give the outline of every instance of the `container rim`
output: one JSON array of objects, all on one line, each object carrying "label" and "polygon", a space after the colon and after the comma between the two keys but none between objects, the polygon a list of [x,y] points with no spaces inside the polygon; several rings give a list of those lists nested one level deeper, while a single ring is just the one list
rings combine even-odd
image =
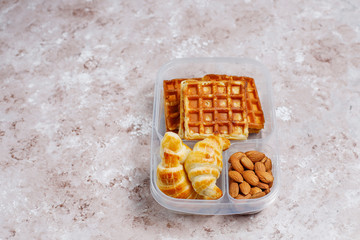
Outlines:
[{"label": "container rim", "polygon": [[[160,205],[171,211],[185,214],[204,215],[224,215],[249,214],[261,211],[273,202],[277,198],[280,186],[280,169],[277,149],[267,144],[266,144],[276,130],[275,117],[275,111],[273,105],[273,97],[272,82],[270,74],[267,68],[257,60],[245,57],[194,57],[190,58],[175,58],[162,65],[158,71],[156,77],[154,93],[151,144],[150,181],[150,190],[153,197]],[[178,199],[167,196],[158,189],[155,179],[156,172],[155,168],[157,143],[163,136],[159,131],[155,125],[159,119],[160,105],[157,98],[161,95],[163,77],[165,72],[178,64],[188,64],[193,62],[202,63],[219,63],[242,64],[250,64],[258,67],[265,80],[265,85],[267,89],[267,100],[272,108],[268,109],[271,130],[266,136],[256,139],[256,138],[244,140],[231,140],[231,144],[240,143],[259,144],[270,147],[273,150],[276,157],[276,183],[273,187],[271,192],[263,197],[256,199],[248,199],[244,200],[230,199],[225,193],[220,199],[214,200],[202,200]],[[235,211],[236,207],[250,205],[263,205],[255,211],[249,211],[241,212]],[[193,204],[218,208],[210,212],[197,211],[196,207],[194,208]],[[187,140],[191,142],[196,140]],[[183,210],[182,207],[188,207]]]}]

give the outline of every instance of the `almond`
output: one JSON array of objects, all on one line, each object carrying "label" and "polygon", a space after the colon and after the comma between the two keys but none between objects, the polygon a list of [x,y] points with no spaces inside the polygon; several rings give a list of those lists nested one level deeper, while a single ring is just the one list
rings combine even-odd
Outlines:
[{"label": "almond", "polygon": [[234,182],[231,182],[229,186],[229,193],[231,197],[235,198],[239,193],[239,187],[238,183]]},{"label": "almond", "polygon": [[240,184],[239,185],[240,191],[245,195],[249,194],[251,189],[251,187],[248,183],[244,181],[245,182],[243,182]]},{"label": "almond", "polygon": [[244,196],[245,195],[240,194],[234,199],[250,199],[251,195],[252,194],[248,194]]},{"label": "almond", "polygon": [[257,171],[261,171],[266,172],[266,168],[264,164],[260,162],[256,162],[254,166],[254,170]]},{"label": "almond", "polygon": [[272,174],[268,172],[256,171],[256,174],[260,180],[261,181],[265,183],[269,183],[273,182],[274,179]]},{"label": "almond", "polygon": [[254,172],[255,171],[247,170],[243,172],[242,175],[245,181],[249,183],[250,185],[255,186],[259,183],[259,179]]},{"label": "almond", "polygon": [[245,153],[248,158],[255,163],[256,162],[261,161],[265,156],[265,154],[257,151],[249,151]]},{"label": "almond", "polygon": [[265,161],[264,166],[265,164],[266,171],[271,171],[272,169],[272,162],[270,158],[267,158]]},{"label": "almond", "polygon": [[254,170],[254,164],[248,157],[244,156],[243,156],[240,161],[244,168],[251,170]]},{"label": "almond", "polygon": [[261,189],[266,189],[264,190],[269,189],[269,185],[265,183],[261,182],[259,182],[256,187],[259,187]]},{"label": "almond", "polygon": [[242,158],[240,157],[246,156],[245,153],[241,152],[237,152],[233,154],[232,154],[229,159],[229,161],[230,163],[232,159],[236,159],[239,160]]},{"label": "almond", "polygon": [[270,191],[270,188],[267,189],[263,191],[266,193],[267,195]]},{"label": "almond", "polygon": [[264,163],[265,163],[266,159],[268,158],[266,156],[259,162]]},{"label": "almond", "polygon": [[262,191],[259,187],[252,187],[250,190],[250,194],[253,195],[259,192],[263,192]]},{"label": "almond", "polygon": [[240,173],[241,173],[245,170],[244,169],[240,162],[240,159],[234,158],[230,158],[230,160],[232,168]]},{"label": "almond", "polygon": [[267,194],[264,192],[259,192],[255,193],[255,194],[251,196],[251,199],[258,198],[265,196]]},{"label": "almond", "polygon": [[228,173],[230,178],[235,181],[240,183],[243,182],[243,178],[241,174],[239,172],[235,171],[229,171],[229,173]]}]

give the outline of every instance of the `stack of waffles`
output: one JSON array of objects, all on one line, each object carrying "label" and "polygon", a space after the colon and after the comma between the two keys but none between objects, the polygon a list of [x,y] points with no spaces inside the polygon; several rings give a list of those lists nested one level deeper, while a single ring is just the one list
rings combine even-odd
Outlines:
[{"label": "stack of waffles", "polygon": [[233,76],[209,74],[201,78],[164,80],[163,84],[164,90],[164,105],[165,119],[167,131],[178,133],[181,138],[189,140],[202,139],[212,135],[218,135],[229,139],[238,140],[243,140],[247,139],[249,133],[257,133],[264,128],[265,120],[255,83],[254,78]]}]

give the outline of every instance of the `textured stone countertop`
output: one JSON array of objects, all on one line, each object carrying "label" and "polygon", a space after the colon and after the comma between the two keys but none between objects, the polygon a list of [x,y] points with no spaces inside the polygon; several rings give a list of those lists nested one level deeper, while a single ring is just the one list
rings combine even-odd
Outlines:
[{"label": "textured stone countertop", "polygon": [[[0,239],[153,239],[162,240],[185,239],[360,239],[360,40],[360,2],[356,0],[339,1],[182,1],[64,1],[0,1]],[[268,143],[277,146],[281,171],[281,187],[277,200],[257,215],[199,216],[175,214],[160,206],[150,194],[150,149],[154,83],[158,69],[172,59],[186,57],[219,57],[223,56],[249,57],[262,62],[269,70],[273,81],[274,107],[276,115],[277,134]]]}]

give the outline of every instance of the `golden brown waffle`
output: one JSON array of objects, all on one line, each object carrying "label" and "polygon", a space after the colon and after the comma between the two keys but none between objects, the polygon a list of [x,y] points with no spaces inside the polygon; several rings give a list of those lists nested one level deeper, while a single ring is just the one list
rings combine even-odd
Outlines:
[{"label": "golden brown waffle", "polygon": [[248,127],[246,105],[245,98],[247,82],[243,81],[218,80],[208,81],[202,81],[186,80],[181,83],[180,127],[179,136],[189,140],[196,139],[202,139],[215,134],[229,139],[244,140],[248,138]]},{"label": "golden brown waffle", "polygon": [[[185,78],[181,78],[183,79],[177,79],[167,80],[163,81],[164,97],[164,105],[165,119],[166,127],[167,131],[172,131],[176,133],[178,132],[180,121],[180,92],[181,88],[180,85],[183,80],[185,80]],[[200,80],[200,78],[194,78],[194,80]]]},{"label": "golden brown waffle", "polygon": [[208,74],[203,77],[202,78],[203,81],[212,81],[216,80],[214,81],[225,80],[232,80],[232,76],[225,75],[213,74]]},{"label": "golden brown waffle", "polygon": [[177,133],[178,133],[180,122],[180,95],[181,87],[180,85],[182,81],[187,80],[223,80],[228,76],[224,75],[220,75],[210,74],[209,75],[205,75],[206,79],[204,78],[188,78],[190,79],[183,78],[168,80],[163,80],[164,98],[164,105],[165,119],[166,127],[167,131],[171,131]]},{"label": "golden brown waffle", "polygon": [[[265,121],[263,112],[254,79],[254,78],[233,76],[214,74],[209,74],[201,78],[192,78],[193,80],[212,81],[220,81],[224,80],[237,81],[246,81],[247,83],[246,106],[247,104],[248,117],[249,133],[256,133],[260,131],[264,126]],[[178,133],[180,122],[180,85],[182,81],[187,80],[184,78],[180,79],[166,80],[163,82],[164,92],[164,107],[166,127],[167,131],[172,131]],[[183,133],[179,132],[180,136]]]},{"label": "golden brown waffle", "polygon": [[167,80],[163,81],[164,97],[164,105],[165,119],[166,127],[167,131],[176,131],[179,127],[180,117],[179,113],[180,101],[180,83],[185,79],[174,79],[172,80]]},{"label": "golden brown waffle", "polygon": [[244,81],[244,79],[247,83],[246,92],[246,98],[247,116],[249,127],[249,133],[257,133],[262,129],[264,128],[265,121],[264,114],[262,109],[260,100],[255,83],[254,79],[249,77],[241,77],[233,76],[231,77],[233,81]]},{"label": "golden brown waffle", "polygon": [[247,85],[246,90],[247,90],[246,97],[246,101],[247,111],[248,117],[249,133],[257,133],[264,128],[265,120],[259,97],[255,83],[254,79],[249,77],[221,75],[213,74],[208,74],[203,77],[202,80],[221,80],[242,81],[246,81]]}]

